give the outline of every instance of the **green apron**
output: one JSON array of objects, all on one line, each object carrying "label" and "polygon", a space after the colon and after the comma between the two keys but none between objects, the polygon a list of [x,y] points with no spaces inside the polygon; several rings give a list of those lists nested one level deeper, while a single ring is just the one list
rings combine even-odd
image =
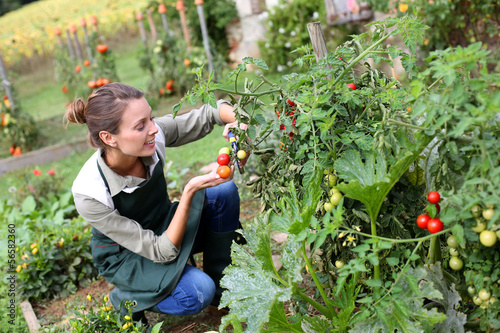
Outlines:
[{"label": "green apron", "polygon": [[[174,261],[167,264],[156,263],[124,248],[94,228],[92,230],[93,236],[91,240],[91,245],[94,264],[105,279],[116,287],[109,295],[114,308],[119,309],[123,300],[128,300],[136,305],[132,312],[136,312],[149,309],[170,295],[174,289],[182,273],[191,252],[199,224],[204,201],[205,190],[196,193],[193,199],[185,233],[178,258]],[[136,221],[145,229],[150,229],[157,235],[162,234],[168,227],[176,210],[178,203],[171,203],[169,199],[161,161],[155,166],[152,176],[132,193],[120,192],[112,198],[115,207],[121,215]],[[109,186],[98,164],[98,167],[107,188]]]}]

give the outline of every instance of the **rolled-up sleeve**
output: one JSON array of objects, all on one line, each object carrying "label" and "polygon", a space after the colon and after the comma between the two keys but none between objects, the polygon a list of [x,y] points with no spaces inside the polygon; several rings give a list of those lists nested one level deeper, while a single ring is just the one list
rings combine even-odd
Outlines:
[{"label": "rolled-up sleeve", "polygon": [[75,205],[79,214],[93,227],[123,247],[156,263],[161,263],[165,264],[173,261],[177,258],[179,251],[168,238],[165,232],[160,235],[155,235],[152,230],[144,229],[138,222],[120,215],[119,212],[88,196],[78,194],[74,194]]},{"label": "rolled-up sleeve", "polygon": [[174,118],[172,115],[168,115],[156,118],[155,121],[160,130],[165,134],[165,145],[168,147],[177,147],[197,140],[202,138],[211,132],[216,124],[224,127],[225,123],[220,119],[219,109],[222,104],[227,104],[232,105],[228,102],[220,99],[217,103],[217,109],[209,105],[204,105],[198,109],[194,109],[185,114],[179,115]]}]

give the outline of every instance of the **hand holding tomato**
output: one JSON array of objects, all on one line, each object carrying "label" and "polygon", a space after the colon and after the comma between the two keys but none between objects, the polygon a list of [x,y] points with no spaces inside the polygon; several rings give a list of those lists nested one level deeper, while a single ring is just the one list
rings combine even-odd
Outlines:
[{"label": "hand holding tomato", "polygon": [[186,186],[186,189],[193,189],[195,192],[199,190],[208,188],[213,187],[231,180],[234,174],[234,166],[229,167],[227,166],[223,166],[229,168],[229,174],[226,178],[222,178],[221,176],[217,174],[216,170],[215,170],[208,174],[195,177],[190,180]]}]

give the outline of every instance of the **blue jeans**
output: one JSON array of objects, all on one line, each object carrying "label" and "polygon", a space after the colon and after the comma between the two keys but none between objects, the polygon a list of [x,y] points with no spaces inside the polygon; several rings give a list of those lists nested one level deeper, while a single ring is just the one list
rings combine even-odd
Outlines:
[{"label": "blue jeans", "polygon": [[[174,315],[189,315],[198,313],[209,305],[215,293],[215,285],[213,280],[204,272],[190,265],[186,265],[177,285],[172,294],[157,304],[157,308],[164,313]],[[217,232],[226,232],[236,230],[239,226],[240,200],[237,187],[232,180],[215,187],[206,189],[205,204],[203,209],[198,233],[195,241],[194,250],[200,242],[207,227],[210,231]]]}]

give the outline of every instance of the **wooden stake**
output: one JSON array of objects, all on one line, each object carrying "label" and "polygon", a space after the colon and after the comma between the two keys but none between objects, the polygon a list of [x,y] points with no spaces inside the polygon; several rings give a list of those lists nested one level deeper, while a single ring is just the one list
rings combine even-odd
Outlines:
[{"label": "wooden stake", "polygon": [[38,321],[31,305],[29,302],[24,301],[20,303],[20,306],[27,323],[28,327],[30,333],[34,333],[38,331],[41,327]]},{"label": "wooden stake", "polygon": [[6,93],[6,95],[10,103],[10,106],[13,111],[17,110],[16,109],[16,107],[11,88],[11,84],[8,80],[7,74],[6,71],[2,57],[0,56],[0,76],[2,80],[2,84]]},{"label": "wooden stake", "polygon": [[68,29],[66,29],[67,44],[70,55],[70,56],[73,60],[75,57],[75,55],[73,47],[71,38],[70,33]]},{"label": "wooden stake", "polygon": [[152,14],[150,9],[147,9],[146,14],[147,12],[148,22],[149,22],[152,39],[155,43],[157,39],[157,30],[153,19]]},{"label": "wooden stake", "polygon": [[[323,31],[321,27],[321,22],[316,22],[308,23],[307,26],[311,41],[313,49],[317,62],[326,57],[328,54],[324,37]],[[326,68],[331,70],[331,66],[328,65]],[[327,78],[329,80],[331,79],[331,75],[328,75]]]},{"label": "wooden stake", "polygon": [[185,14],[185,8],[183,0],[178,0],[177,2],[176,9],[179,11],[180,17],[181,22],[185,40],[186,40],[188,50],[190,49],[191,45],[188,29],[187,22]]},{"label": "wooden stake", "polygon": [[146,50],[146,51],[149,55],[147,39],[145,28],[142,20],[143,18],[143,16],[141,12],[138,12],[136,16],[138,23],[141,36],[141,38],[145,46]]},{"label": "wooden stake", "polygon": [[75,30],[73,33],[73,38],[75,45],[76,54],[78,59],[83,60],[82,52],[81,51],[81,47],[78,38],[77,33]]},{"label": "wooden stake", "polygon": [[169,30],[168,21],[166,15],[166,7],[164,4],[160,4],[158,10],[159,14],[160,13],[162,20],[163,27],[166,32],[168,33],[170,32]]},{"label": "wooden stake", "polygon": [[92,51],[90,45],[88,33],[86,24],[85,20],[82,19],[81,24],[84,31],[84,39],[88,56],[90,62],[93,62],[93,58]]},{"label": "wooden stake", "polygon": [[197,7],[198,14],[202,33],[204,47],[207,58],[209,70],[209,72],[214,72],[213,58],[210,50],[209,39],[206,23],[204,15],[203,4],[203,0],[195,0],[195,4]]}]

